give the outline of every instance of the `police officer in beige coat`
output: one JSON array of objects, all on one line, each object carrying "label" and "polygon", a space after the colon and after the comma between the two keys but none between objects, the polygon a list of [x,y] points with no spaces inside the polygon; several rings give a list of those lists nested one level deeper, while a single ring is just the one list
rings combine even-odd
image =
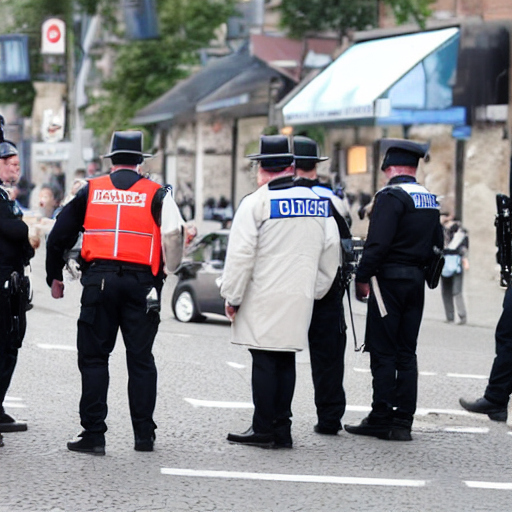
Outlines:
[{"label": "police officer in beige coat", "polygon": [[316,194],[311,187],[303,183],[311,180],[292,180],[294,158],[287,136],[261,136],[260,153],[248,157],[259,161],[258,180],[259,189],[243,199],[236,213],[231,230],[220,294],[226,299],[226,314],[232,321],[232,343],[248,346],[252,356],[252,390],[255,410],[251,427],[242,434],[228,434],[228,441],[262,447],[291,448],[291,405],[295,383],[295,353],[308,347],[308,333],[314,300],[322,297],[330,288],[340,262],[340,241],[335,221],[331,216],[329,200]]}]

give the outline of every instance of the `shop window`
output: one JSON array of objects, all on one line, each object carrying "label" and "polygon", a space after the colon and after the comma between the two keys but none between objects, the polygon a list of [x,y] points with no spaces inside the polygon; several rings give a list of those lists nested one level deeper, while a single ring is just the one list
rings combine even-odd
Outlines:
[{"label": "shop window", "polygon": [[347,175],[366,173],[368,169],[367,161],[368,159],[368,152],[366,146],[353,146],[347,149]]}]

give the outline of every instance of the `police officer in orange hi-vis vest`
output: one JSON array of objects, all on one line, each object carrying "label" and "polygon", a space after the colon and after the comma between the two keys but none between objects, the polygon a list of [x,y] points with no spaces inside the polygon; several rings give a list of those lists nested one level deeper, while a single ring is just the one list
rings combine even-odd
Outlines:
[{"label": "police officer in orange hi-vis vest", "polygon": [[111,174],[91,179],[61,211],[48,238],[46,264],[47,282],[55,299],[64,296],[63,273],[66,251],[73,247],[80,232],[84,232],[81,253],[82,284],[83,288],[77,334],[78,366],[81,373],[82,391],[79,409],[83,430],[75,441],[67,442],[68,450],[98,455],[105,455],[105,440],[109,375],[108,360],[114,347],[119,327],[122,333],[127,355],[129,406],[137,451],[153,451],[156,425],[153,420],[156,397],[157,373],[152,351],[153,343],[158,330],[161,292],[166,273],[172,273],[180,263],[183,250],[184,227],[183,220],[168,188],[163,187],[139,174],[139,167],[148,155],[142,153],[142,133],[138,131],[114,132],[110,153],[104,156],[112,161]]}]

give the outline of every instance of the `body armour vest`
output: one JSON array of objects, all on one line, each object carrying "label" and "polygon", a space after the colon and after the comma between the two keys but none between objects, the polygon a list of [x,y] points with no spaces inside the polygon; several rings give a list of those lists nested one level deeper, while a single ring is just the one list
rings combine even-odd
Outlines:
[{"label": "body armour vest", "polygon": [[140,179],[128,190],[117,189],[113,184],[109,176],[105,176],[89,180],[89,192],[84,224],[84,234],[81,254],[85,261],[92,261],[96,259],[103,259],[141,264],[150,266],[153,275],[157,275],[161,264],[161,239],[160,230],[151,213],[151,204],[156,193],[161,187],[157,184],[147,179]]}]

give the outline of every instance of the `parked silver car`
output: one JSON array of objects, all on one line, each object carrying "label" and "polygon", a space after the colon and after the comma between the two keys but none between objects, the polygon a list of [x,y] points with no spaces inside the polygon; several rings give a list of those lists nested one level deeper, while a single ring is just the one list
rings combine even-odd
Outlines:
[{"label": "parked silver car", "polygon": [[175,273],[179,278],[173,293],[171,304],[174,315],[180,322],[196,322],[206,320],[204,313],[215,313],[224,315],[224,301],[220,295],[220,281],[224,265],[229,233],[229,229],[212,232],[197,238],[188,249],[182,263]]}]

